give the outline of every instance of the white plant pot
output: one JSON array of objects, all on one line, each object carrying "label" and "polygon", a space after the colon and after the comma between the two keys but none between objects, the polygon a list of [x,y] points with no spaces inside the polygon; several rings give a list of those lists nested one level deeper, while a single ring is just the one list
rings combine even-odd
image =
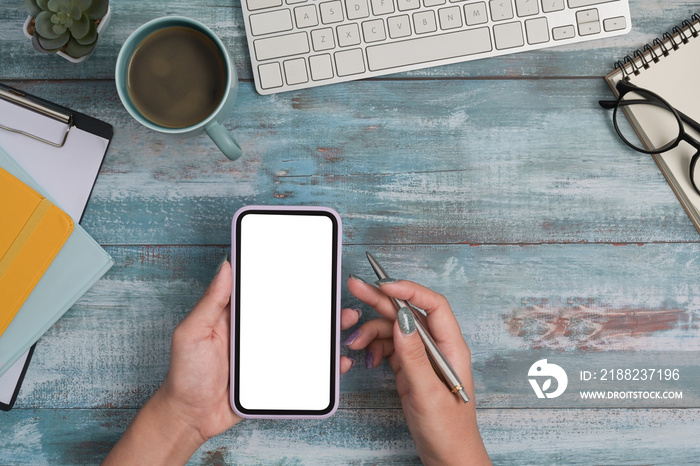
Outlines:
[{"label": "white plant pot", "polygon": [[[111,6],[108,6],[108,9],[97,28],[98,38],[99,42],[99,36],[102,32],[107,26],[111,18]],[[91,56],[94,51],[89,54],[79,58],[72,57],[61,51],[57,51],[56,54],[69,61],[73,63],[80,63],[84,61]],[[31,23],[32,17],[28,16],[24,24],[23,29],[24,35],[31,40],[32,36],[28,31],[29,24]]]}]

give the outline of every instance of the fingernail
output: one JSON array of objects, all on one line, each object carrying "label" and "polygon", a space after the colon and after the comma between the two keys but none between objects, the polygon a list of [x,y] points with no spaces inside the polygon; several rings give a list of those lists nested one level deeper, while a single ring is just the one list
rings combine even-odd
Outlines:
[{"label": "fingernail", "polygon": [[349,345],[353,343],[359,336],[361,332],[361,330],[359,329],[357,329],[349,336],[345,342],[345,345]]},{"label": "fingernail", "polygon": [[399,324],[399,326],[403,334],[407,335],[411,334],[416,330],[415,321],[413,316],[410,311],[407,307],[402,307],[398,312],[397,317]]},{"label": "fingernail", "polygon": [[220,271],[225,263],[228,262],[230,263],[230,251],[224,258],[219,265],[217,269],[217,271]]},{"label": "fingernail", "polygon": [[374,355],[374,351],[370,350],[366,352],[365,361],[366,369],[372,369],[373,365]]},{"label": "fingernail", "polygon": [[358,276],[357,276],[353,274],[349,274],[350,278],[358,281],[364,284],[368,284],[367,282]]},{"label": "fingernail", "polygon": [[388,278],[381,279],[376,281],[375,283],[378,285],[390,284],[398,282],[399,280],[392,278],[386,277]]},{"label": "fingernail", "polygon": [[358,315],[358,320],[362,317],[363,313],[361,309],[355,308],[351,309],[356,312]]},{"label": "fingernail", "polygon": [[351,358],[347,358],[350,360],[351,366],[350,365],[351,369],[355,364],[356,360],[355,362],[355,359]]}]

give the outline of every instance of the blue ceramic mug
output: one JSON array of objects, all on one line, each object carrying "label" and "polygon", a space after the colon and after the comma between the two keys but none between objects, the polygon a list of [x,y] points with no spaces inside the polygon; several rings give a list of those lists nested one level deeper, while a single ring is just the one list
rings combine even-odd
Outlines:
[{"label": "blue ceramic mug", "polygon": [[[119,96],[126,109],[135,119],[148,128],[162,133],[169,134],[190,136],[205,131],[228,159],[237,160],[242,154],[240,146],[231,134],[222,124],[232,110],[237,97],[238,87],[237,73],[222,42],[209,28],[198,22],[188,18],[176,16],[166,16],[146,23],[133,32],[123,45],[117,58],[115,74],[116,85]],[[186,27],[202,33],[214,43],[224,62],[226,71],[226,82],[225,89],[218,105],[213,112],[197,123],[183,127],[169,127],[156,123],[145,116],[134,103],[129,91],[129,69],[134,53],[145,38],[157,31],[172,27]]]}]

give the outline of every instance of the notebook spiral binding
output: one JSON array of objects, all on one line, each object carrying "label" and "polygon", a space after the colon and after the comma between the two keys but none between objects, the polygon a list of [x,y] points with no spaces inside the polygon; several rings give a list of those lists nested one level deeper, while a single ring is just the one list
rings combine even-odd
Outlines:
[{"label": "notebook spiral binding", "polygon": [[638,75],[642,69],[646,69],[674,51],[679,49],[681,45],[688,43],[691,38],[697,38],[700,34],[700,14],[694,13],[689,20],[682,21],[680,26],[674,26],[671,31],[663,33],[661,38],[656,38],[649,44],[644,45],[644,47],[633,52],[633,54],[625,56],[623,59],[615,62],[614,68],[619,70],[622,74],[622,79],[628,80],[631,75]]}]

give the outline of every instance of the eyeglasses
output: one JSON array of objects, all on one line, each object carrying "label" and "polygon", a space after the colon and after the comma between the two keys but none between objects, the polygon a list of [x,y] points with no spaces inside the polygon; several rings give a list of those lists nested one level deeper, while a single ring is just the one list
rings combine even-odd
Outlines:
[{"label": "eyeglasses", "polygon": [[[676,109],[657,94],[645,89],[636,86],[622,79],[616,86],[619,96],[618,100],[602,100],[598,102],[604,109],[613,109],[613,122],[616,132],[625,144],[638,151],[647,154],[660,154],[676,148],[683,141],[689,143],[696,151],[690,161],[688,174],[692,187],[700,196],[700,190],[696,183],[696,179],[700,180],[700,167],[696,167],[700,154],[700,142],[685,131],[685,124],[700,133],[700,124]],[[643,114],[645,119],[656,122],[660,125],[663,136],[658,148],[649,150],[641,143],[632,126],[627,119],[619,116],[627,109],[631,111],[631,116]]]}]

